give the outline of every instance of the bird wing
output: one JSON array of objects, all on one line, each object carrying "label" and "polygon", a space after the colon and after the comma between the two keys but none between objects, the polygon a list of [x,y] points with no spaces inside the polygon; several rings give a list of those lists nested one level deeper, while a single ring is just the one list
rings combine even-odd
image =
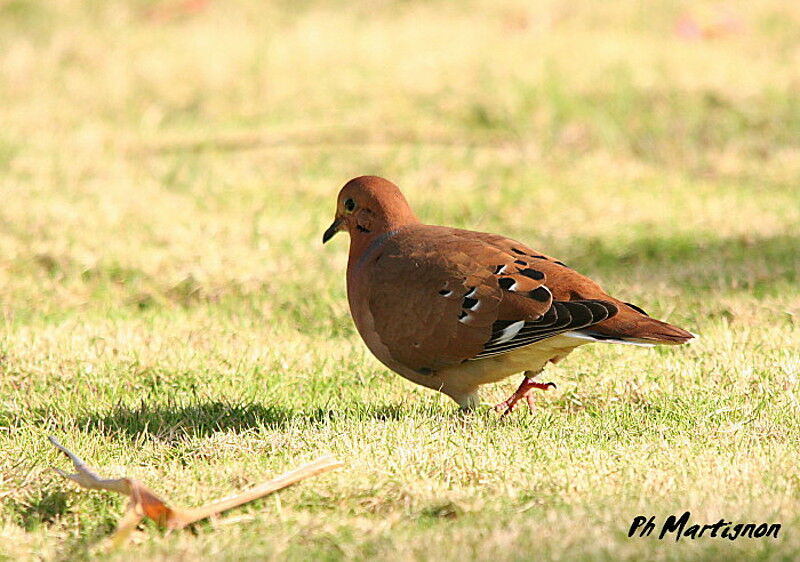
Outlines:
[{"label": "bird wing", "polygon": [[587,301],[596,301],[610,305],[608,318],[603,319],[599,316],[595,317],[590,330],[582,330],[580,335],[591,341],[622,343],[667,344],[682,344],[695,337],[692,333],[671,324],[649,317],[643,309],[633,304],[616,299],[604,291],[597,283],[572,269],[562,262],[552,257],[535,251],[516,241],[498,235],[475,232],[469,235],[479,238],[489,245],[515,255],[515,264],[539,271],[544,276],[542,282],[553,295],[554,300],[568,306],[572,303]]},{"label": "bird wing", "polygon": [[504,353],[561,333],[594,325],[615,315],[618,307],[610,301],[594,298],[558,298],[564,291],[551,285],[548,270],[563,267],[568,273],[557,271],[559,278],[569,277],[570,285],[580,289],[584,280],[596,288],[594,283],[557,262],[544,263],[544,257],[516,242],[497,236],[449,228],[420,225],[400,232],[385,243],[370,259],[368,274],[368,303],[376,332],[394,360],[421,373],[429,372],[465,361]]}]

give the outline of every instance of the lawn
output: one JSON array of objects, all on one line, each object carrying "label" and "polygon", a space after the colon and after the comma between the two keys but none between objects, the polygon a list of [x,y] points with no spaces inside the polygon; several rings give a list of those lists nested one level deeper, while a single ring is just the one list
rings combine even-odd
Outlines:
[{"label": "lawn", "polygon": [[[0,0],[0,560],[107,559],[101,539],[111,533],[126,503],[114,494],[80,490],[51,471],[69,464],[46,440],[51,434],[109,476],[134,476],[179,505],[195,505],[239,490],[329,452],[347,465],[187,531],[169,533],[147,523],[113,560],[372,559],[413,560],[569,560],[798,559],[800,547],[800,5],[790,2],[478,2],[344,2]],[[689,346],[650,349],[597,345],[583,347],[541,377],[557,383],[531,415],[521,409],[502,421],[488,408],[464,416],[448,398],[408,383],[373,359],[354,330],[345,297],[346,236],[320,245],[342,183],[359,174],[383,175],[399,185],[424,221],[506,234],[567,262],[619,297],[702,336]],[[783,524],[778,539],[627,538],[634,517],[688,512],[694,522],[774,522]],[[499,402],[520,383],[516,377],[484,390],[486,403]]]}]

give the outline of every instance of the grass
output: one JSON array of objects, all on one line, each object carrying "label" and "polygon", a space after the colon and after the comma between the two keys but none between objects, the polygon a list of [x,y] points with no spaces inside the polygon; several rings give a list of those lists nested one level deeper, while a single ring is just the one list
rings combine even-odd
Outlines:
[{"label": "grass", "polygon": [[[121,497],[76,490],[48,469],[66,463],[45,440],[50,433],[109,475],[136,476],[178,505],[199,505],[331,451],[348,465],[187,532],[167,534],[148,524],[133,545],[111,559],[559,559],[568,560],[795,559],[800,555],[798,377],[800,373],[800,95],[800,11],[789,3],[615,3],[433,2],[274,2],[63,1],[5,0],[0,3],[0,517],[0,559],[105,559],[94,545],[111,531],[124,506]],[[346,241],[319,245],[341,183],[369,172],[398,182],[425,221],[507,233],[599,280],[610,292],[703,336],[690,347],[648,350],[589,345],[546,373],[559,389],[541,396],[538,411],[501,420],[487,410],[463,417],[447,398],[409,384],[375,362],[349,320],[344,284]],[[625,536],[635,515],[678,515],[688,509],[695,521],[782,522],[780,539],[665,541]],[[736,24],[700,40],[678,36],[676,26],[686,14],[708,30],[732,13]],[[519,381],[511,380],[485,390],[486,401],[500,401]]]}]

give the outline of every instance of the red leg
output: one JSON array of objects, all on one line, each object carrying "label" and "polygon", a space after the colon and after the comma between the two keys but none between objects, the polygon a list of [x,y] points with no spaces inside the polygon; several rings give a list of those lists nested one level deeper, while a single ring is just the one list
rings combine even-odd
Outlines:
[{"label": "red leg", "polygon": [[554,383],[550,382],[546,383],[535,382],[532,378],[525,376],[522,382],[516,391],[506,400],[496,405],[495,410],[502,413],[501,417],[504,417],[513,411],[519,401],[524,397],[531,412],[534,408],[534,399],[532,391],[535,389],[542,390],[546,390],[557,387]]}]

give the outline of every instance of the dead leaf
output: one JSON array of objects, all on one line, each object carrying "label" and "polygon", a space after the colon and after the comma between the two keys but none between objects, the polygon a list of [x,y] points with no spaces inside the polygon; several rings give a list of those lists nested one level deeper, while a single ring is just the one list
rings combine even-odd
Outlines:
[{"label": "dead leaf", "polygon": [[224,498],[196,508],[183,508],[171,507],[151,490],[136,480],[127,478],[113,479],[103,479],[79,457],[65,448],[55,437],[49,436],[50,442],[70,458],[77,473],[69,474],[56,468],[55,471],[63,477],[72,480],[82,487],[88,489],[106,490],[123,494],[130,498],[126,512],[120,520],[116,531],[110,538],[112,548],[126,543],[130,535],[145,516],[168,529],[180,529],[199,521],[258,499],[303,480],[342,466],[344,464],[330,455],[326,455],[247,490],[237,495]]}]

